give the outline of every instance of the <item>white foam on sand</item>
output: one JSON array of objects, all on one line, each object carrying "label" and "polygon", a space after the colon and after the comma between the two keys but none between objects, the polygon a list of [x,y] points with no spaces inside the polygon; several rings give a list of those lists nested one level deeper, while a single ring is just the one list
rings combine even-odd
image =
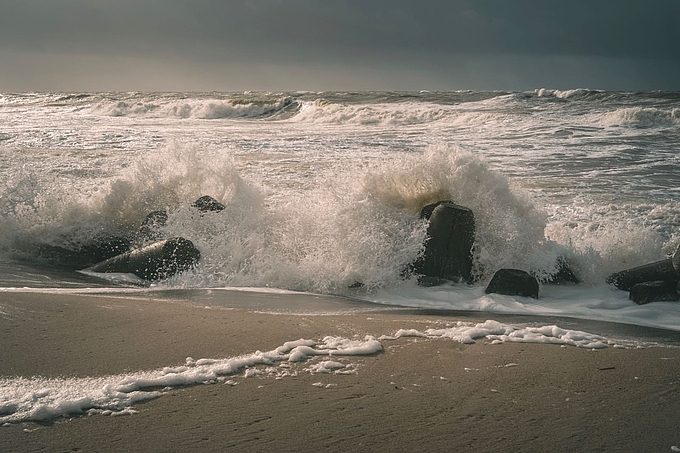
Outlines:
[{"label": "white foam on sand", "polygon": [[356,364],[347,363],[347,357],[372,355],[383,351],[382,343],[404,337],[415,337],[433,339],[448,339],[467,344],[486,338],[494,344],[517,342],[569,345],[586,348],[625,347],[634,345],[624,345],[589,333],[562,329],[556,326],[518,328],[491,320],[476,324],[461,322],[453,323],[441,328],[432,328],[422,331],[414,329],[402,329],[389,336],[377,338],[368,335],[363,339],[351,339],[329,335],[319,341],[303,339],[287,342],[271,351],[254,353],[225,359],[195,359],[188,357],[184,365],[114,376],[76,378],[53,378],[33,377],[0,378],[0,426],[29,421],[41,421],[62,417],[99,414],[106,415],[129,415],[135,413],[133,406],[137,403],[157,398],[173,387],[201,384],[220,383],[235,386],[238,382],[226,377],[241,374],[242,378],[271,377],[278,379],[297,375],[297,364],[320,356],[330,358],[313,363],[301,370],[313,374],[335,374],[344,375],[356,373]]},{"label": "white foam on sand", "polygon": [[[370,355],[382,351],[382,344],[370,336],[361,341],[329,336],[318,342],[303,339],[286,343],[278,348],[265,352],[257,351],[251,354],[225,359],[187,359],[184,365],[176,367],[167,367],[159,370],[95,378],[80,378],[50,379],[38,377],[0,378],[0,424],[28,421],[40,421],[58,417],[94,413],[114,414],[127,413],[133,404],[162,396],[163,388],[200,384],[223,382],[226,377],[242,372],[246,378],[264,373],[272,375],[272,370],[261,370],[254,368],[260,366],[270,367],[281,362],[298,362],[317,356],[341,356]],[[322,368],[330,370],[338,367],[329,361]],[[290,375],[285,366],[283,372],[273,372],[278,376]],[[314,371],[322,372],[320,368]]]},{"label": "white foam on sand", "polygon": [[489,339],[494,344],[509,342],[570,345],[583,348],[600,349],[610,346],[619,346],[619,342],[608,340],[601,336],[580,331],[562,329],[554,325],[549,326],[516,328],[490,319],[483,323],[473,324],[461,322],[442,328],[430,328],[423,331],[412,329],[401,329],[392,336],[383,336],[379,339],[387,340],[405,337],[418,337],[435,339],[440,338],[447,338],[465,344],[473,344],[477,339],[484,338]]}]

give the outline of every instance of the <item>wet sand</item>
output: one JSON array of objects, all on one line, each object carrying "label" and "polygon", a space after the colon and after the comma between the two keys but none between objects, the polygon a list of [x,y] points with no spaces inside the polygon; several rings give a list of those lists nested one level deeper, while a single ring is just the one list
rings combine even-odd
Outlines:
[{"label": "wet sand", "polygon": [[[355,375],[313,374],[306,372],[307,362],[291,365],[298,375],[277,379],[267,375],[245,378],[242,372],[229,378],[232,382],[167,389],[162,397],[133,407],[138,413],[125,416],[96,415],[57,419],[49,423],[20,423],[0,428],[0,452],[53,451],[431,451],[669,451],[680,444],[680,348],[662,348],[589,350],[556,345],[508,344],[493,345],[483,339],[469,346],[444,339],[403,339],[382,341],[384,352],[372,356],[342,358],[356,365]],[[270,314],[195,302],[189,292],[181,297],[163,298],[137,295],[126,297],[60,293],[0,292],[0,376],[102,376],[183,364],[186,358],[223,358],[276,348],[287,341],[303,338],[317,340],[327,335],[354,336],[393,334],[400,328],[422,329],[458,320],[479,322],[479,317],[437,313],[419,314],[408,311],[361,310],[340,314]],[[233,292],[228,296],[252,305],[257,297],[298,298],[304,307],[304,295],[257,295]],[[338,298],[321,298],[316,302],[342,306]]]}]

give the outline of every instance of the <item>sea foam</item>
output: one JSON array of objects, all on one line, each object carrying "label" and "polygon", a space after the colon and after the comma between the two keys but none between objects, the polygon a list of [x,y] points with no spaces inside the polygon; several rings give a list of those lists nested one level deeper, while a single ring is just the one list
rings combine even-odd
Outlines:
[{"label": "sea foam", "polygon": [[642,128],[650,128],[654,127],[665,128],[675,128],[680,127],[680,108],[661,109],[657,108],[633,107],[627,107],[608,112],[600,115],[600,123],[607,126],[622,126]]},{"label": "sea foam", "polygon": [[[231,376],[243,371],[246,376],[260,375],[247,371],[259,366],[270,367],[281,362],[299,362],[315,356],[350,356],[375,354],[382,350],[382,344],[371,337],[361,340],[356,340],[329,336],[320,341],[302,340],[287,343],[276,349],[264,352],[258,351],[254,353],[226,359],[199,359],[187,358],[185,365],[166,367],[160,370],[94,378],[76,378],[50,379],[38,377],[0,378],[0,423],[46,420],[61,416],[68,416],[107,411],[114,413],[128,410],[136,403],[160,397],[163,392],[152,389],[224,382],[226,376]],[[331,370],[340,368],[327,361],[323,368]],[[322,372],[318,366],[313,372]],[[284,371],[282,375],[289,375]]]},{"label": "sea foam", "polygon": [[[165,288],[266,287],[329,294],[352,294],[358,286],[370,296],[378,292],[413,293],[410,307],[440,304],[439,296],[404,279],[404,271],[422,252],[427,230],[417,211],[428,202],[448,199],[472,209],[477,218],[473,291],[480,291],[499,267],[522,268],[547,281],[562,257],[585,284],[579,309],[563,301],[563,313],[589,314],[585,300],[593,300],[592,306],[622,306],[626,293],[600,291],[603,280],[613,272],[667,257],[680,242],[676,162],[678,93],[631,93],[582,90],[562,91],[492,92],[352,93],[25,93],[1,95],[2,137],[0,159],[0,258],[5,262],[60,267],[45,250],[77,251],[101,239],[133,235],[149,211],[167,209],[169,221],[160,234],[187,237],[199,247],[204,258],[196,269],[157,284]],[[448,308],[526,309],[528,303],[480,297],[464,300],[468,288],[444,287],[456,302]],[[190,203],[207,194],[228,206],[222,213],[198,214]],[[5,280],[7,286],[33,286],[31,271]],[[646,324],[652,322],[649,307],[640,320]],[[66,286],[65,279],[55,278],[53,286]],[[547,286],[540,297],[552,297]],[[604,317],[605,308],[591,312]]]},{"label": "sea foam", "polygon": [[381,339],[394,339],[404,337],[418,337],[434,339],[444,338],[470,345],[480,338],[486,338],[495,344],[507,342],[533,343],[540,344],[557,344],[575,346],[583,348],[596,349],[606,348],[609,342],[603,337],[585,332],[562,329],[554,325],[550,326],[518,328],[488,319],[485,323],[473,324],[458,321],[454,326],[442,328],[432,328],[421,331],[413,329],[401,329],[392,336],[381,337]]},{"label": "sea foam", "polygon": [[[118,179],[108,181],[108,189],[85,196],[45,188],[28,169],[11,180],[0,197],[0,226],[5,232],[0,238],[0,253],[40,261],[41,244],[75,250],[101,238],[132,235],[150,211],[167,210],[168,224],[160,230],[163,235],[184,237],[195,243],[204,257],[195,270],[168,280],[165,285],[185,287],[220,287],[225,286],[270,287],[321,293],[343,293],[358,282],[367,289],[400,287],[403,283],[403,271],[422,253],[427,224],[417,216],[422,206],[446,198],[474,210],[477,228],[474,251],[474,276],[483,284],[498,268],[524,268],[543,279],[555,272],[559,256],[566,257],[584,282],[600,282],[611,272],[660,258],[660,249],[672,249],[654,230],[624,218],[620,224],[612,222],[616,217],[608,212],[609,224],[593,223],[591,214],[561,219],[544,211],[527,192],[510,183],[507,177],[491,169],[483,158],[452,147],[432,147],[420,155],[405,155],[403,159],[379,159],[367,164],[335,166],[331,164],[316,177],[302,181],[297,192],[276,193],[245,177],[232,159],[212,155],[193,146],[180,143],[139,159]],[[199,215],[190,205],[196,198],[209,194],[227,206],[223,212]]]},{"label": "sea foam", "polygon": [[148,99],[122,100],[103,100],[91,106],[92,111],[97,114],[116,117],[166,117],[189,118],[213,120],[218,119],[240,119],[273,117],[286,111],[290,111],[293,115],[300,107],[299,102],[289,97],[283,97],[278,99],[253,101],[249,102],[232,99],[180,99],[172,100],[152,98]]},{"label": "sea foam", "polygon": [[[76,378],[8,377],[0,378],[0,425],[30,421],[42,421],[56,418],[89,414],[116,415],[131,415],[137,412],[132,408],[135,404],[160,397],[171,388],[190,385],[224,383],[233,386],[238,382],[226,378],[242,374],[242,378],[259,377],[280,379],[296,375],[297,370],[291,370],[290,363],[304,362],[318,356],[337,358],[374,355],[383,351],[383,342],[405,337],[420,337],[432,339],[447,339],[467,344],[485,338],[493,343],[516,342],[571,345],[586,348],[601,348],[617,344],[597,335],[550,326],[519,328],[489,320],[483,323],[474,324],[459,322],[444,328],[433,328],[421,331],[414,329],[401,329],[392,335],[375,338],[367,335],[364,339],[351,339],[335,336],[328,336],[319,341],[301,339],[288,342],[270,351],[253,353],[225,359],[199,359],[187,358],[184,365],[166,367],[155,371],[137,372],[124,375]],[[357,371],[353,364],[336,360],[319,360],[300,370],[314,374],[320,373],[353,374]]]}]

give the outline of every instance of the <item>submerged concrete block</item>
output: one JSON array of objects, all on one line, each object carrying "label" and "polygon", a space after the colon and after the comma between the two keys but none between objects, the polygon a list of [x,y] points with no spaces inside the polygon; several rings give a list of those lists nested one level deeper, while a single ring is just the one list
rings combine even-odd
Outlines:
[{"label": "submerged concrete block", "polygon": [[494,293],[505,295],[514,295],[526,297],[531,297],[537,299],[539,294],[539,284],[535,277],[522,270],[516,269],[501,269],[495,273],[485,291],[487,294]]},{"label": "submerged concrete block", "polygon": [[166,226],[168,218],[167,212],[164,210],[150,212],[140,226],[133,242],[134,246],[138,248],[150,243],[160,240],[162,237],[161,229]]},{"label": "submerged concrete block", "polygon": [[673,264],[673,259],[667,259],[622,271],[613,274],[606,279],[606,283],[613,285],[619,289],[628,291],[634,286],[639,283],[654,281],[666,281],[678,283],[679,276]]},{"label": "submerged concrete block", "polygon": [[680,246],[679,244],[671,258],[672,264],[676,272],[680,275]]},{"label": "submerged concrete block", "polygon": [[50,264],[65,268],[80,269],[110,258],[125,252],[130,249],[131,243],[128,238],[116,236],[94,238],[91,242],[70,247],[41,244],[37,245],[36,255]]},{"label": "submerged concrete block", "polygon": [[631,288],[629,296],[629,299],[635,302],[636,304],[641,305],[657,301],[678,301],[679,298],[675,282],[663,281],[650,281],[648,282],[638,283]]},{"label": "submerged concrete block", "polygon": [[556,272],[550,276],[546,279],[541,280],[542,283],[559,285],[568,283],[572,283],[576,284],[581,283],[580,279],[574,274],[567,260],[564,256],[559,256],[556,261]]},{"label": "submerged concrete block", "polygon": [[427,240],[423,257],[414,264],[414,272],[421,275],[420,284],[431,286],[445,280],[471,282],[472,250],[475,233],[475,221],[473,212],[468,208],[456,204],[450,201],[443,201],[424,207],[421,213],[422,218],[429,218],[429,224],[427,230]]},{"label": "submerged concrete block", "polygon": [[207,195],[205,195],[196,200],[191,206],[195,208],[202,212],[219,212],[225,209],[225,206],[212,197]]},{"label": "submerged concrete block", "polygon": [[131,273],[146,280],[157,280],[165,278],[194,267],[200,258],[200,252],[191,241],[180,237],[176,237],[158,242],[114,257],[88,268],[89,271],[107,273],[115,272],[122,273]]}]

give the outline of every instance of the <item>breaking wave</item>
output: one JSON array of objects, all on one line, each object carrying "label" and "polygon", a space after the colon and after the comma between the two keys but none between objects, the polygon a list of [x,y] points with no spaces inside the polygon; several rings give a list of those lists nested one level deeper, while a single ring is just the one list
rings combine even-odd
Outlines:
[{"label": "breaking wave", "polygon": [[[659,234],[632,224],[599,226],[552,222],[526,191],[513,187],[505,176],[490,169],[483,159],[456,149],[436,147],[404,159],[377,161],[367,167],[358,165],[325,173],[303,190],[270,197],[271,190],[244,179],[229,158],[216,158],[189,146],[176,146],[140,159],[124,177],[110,182],[108,189],[84,199],[81,193],[60,193],[54,187],[46,188],[28,171],[16,177],[0,195],[1,254],[30,261],[45,260],[45,250],[77,250],[105,237],[132,237],[147,214],[160,209],[168,211],[168,222],[161,232],[167,237],[181,236],[193,241],[203,255],[197,268],[167,280],[166,285],[188,287],[248,286],[269,287],[323,293],[342,293],[359,281],[366,289],[402,286],[403,272],[422,252],[427,224],[419,218],[420,207],[446,198],[474,210],[477,227],[474,251],[474,275],[482,283],[500,268],[524,268],[544,278],[555,272],[558,258],[565,256],[586,281],[601,279],[623,261],[641,264],[660,249]],[[222,212],[199,215],[190,203],[206,193],[227,206]]]},{"label": "breaking wave", "polygon": [[642,128],[675,128],[680,126],[680,109],[676,108],[665,110],[667,109],[636,107],[630,107],[615,110],[600,115],[600,123],[606,126],[620,126]]},{"label": "breaking wave", "polygon": [[297,113],[300,108],[300,102],[288,97],[283,97],[272,101],[257,100],[251,101],[207,99],[195,100],[197,99],[177,100],[173,102],[148,100],[132,100],[102,101],[92,106],[92,110],[97,113],[108,116],[155,117],[168,117],[210,119],[236,119],[275,118],[288,117]]}]

